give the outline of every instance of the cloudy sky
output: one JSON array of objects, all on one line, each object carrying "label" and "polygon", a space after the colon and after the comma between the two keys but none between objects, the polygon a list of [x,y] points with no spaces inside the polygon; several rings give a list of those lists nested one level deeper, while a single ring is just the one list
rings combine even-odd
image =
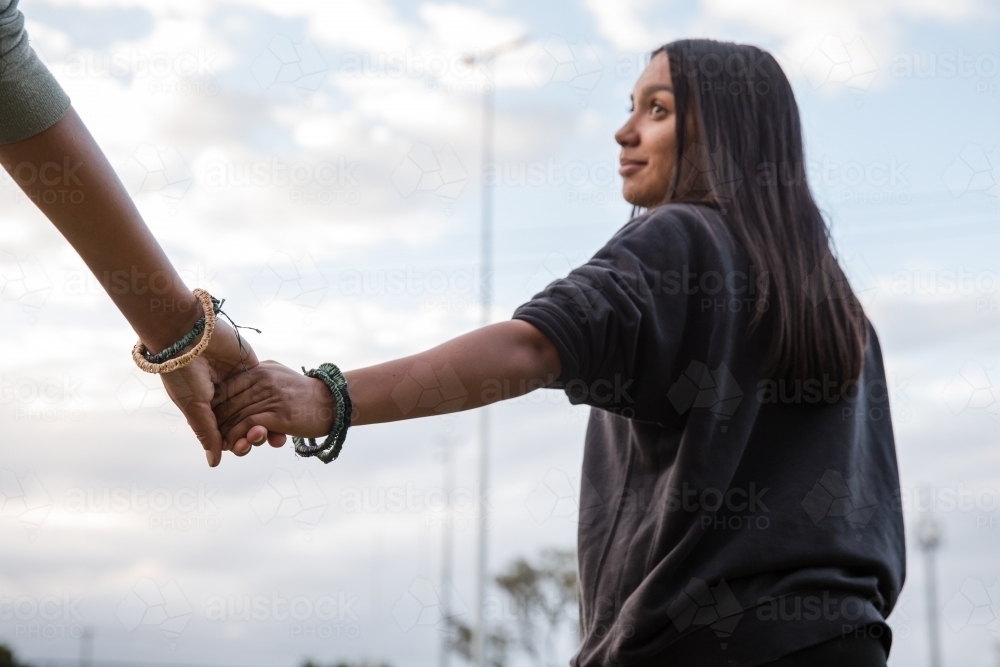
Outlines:
[{"label": "cloudy sky", "polygon": [[[948,664],[993,665],[1000,628],[1000,254],[1000,58],[997,9],[985,0],[862,0],[654,2],[650,0],[486,0],[457,4],[402,2],[23,0],[31,39],[134,194],[142,213],[188,282],[224,297],[235,321],[263,329],[252,341],[261,357],[309,368],[329,359],[348,369],[417,351],[477,326],[481,93],[496,88],[495,241],[496,321],[598,249],[629,215],[617,189],[615,129],[626,119],[629,93],[649,48],[682,36],[738,39],[773,51],[793,83],[804,120],[811,185],[830,222],[838,252],[882,339],[905,499],[923,489],[944,531],[938,574],[944,654]],[[354,429],[340,460],[329,466],[295,458],[289,449],[259,451],[210,471],[194,438],[152,378],[135,370],[128,355],[135,336],[69,247],[4,175],[0,185],[0,638],[27,658],[74,658],[86,631],[96,658],[229,665],[295,665],[305,658],[383,660],[395,665],[434,665],[440,638],[444,452],[454,452],[454,611],[469,620],[473,589],[476,414]],[[553,391],[541,393],[492,409],[491,569],[551,547],[572,548],[586,414]],[[891,622],[897,634],[890,665],[926,665],[923,559],[911,539],[908,582]],[[470,67],[462,58],[521,40],[490,68]],[[910,536],[922,509],[906,502]]]}]

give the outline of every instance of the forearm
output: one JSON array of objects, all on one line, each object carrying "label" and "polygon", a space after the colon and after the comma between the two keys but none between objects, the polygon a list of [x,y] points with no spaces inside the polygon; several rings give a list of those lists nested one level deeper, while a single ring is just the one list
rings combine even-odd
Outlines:
[{"label": "forearm", "polygon": [[355,410],[353,424],[360,425],[435,415],[480,407],[497,401],[516,397],[550,384],[559,376],[561,369],[558,353],[548,340],[533,326],[520,320],[512,320],[482,328],[416,355],[345,373],[352,403]]},{"label": "forearm", "polygon": [[[416,355],[344,373],[353,409],[351,422],[354,426],[436,415],[479,407],[498,401],[516,397],[551,384],[562,372],[557,350],[538,329],[524,321],[512,320],[482,328]],[[337,410],[337,402],[322,381],[308,377],[277,362],[265,361],[243,373],[234,374],[217,388],[212,403],[227,446],[240,455],[249,450],[248,436],[258,445],[268,432],[315,438],[329,433]],[[275,439],[271,443],[280,446],[281,440]]]},{"label": "forearm", "polygon": [[201,315],[201,308],[188,288],[182,281],[146,225],[110,164],[74,110],[70,108],[64,117],[49,129],[22,141],[0,145],[0,162],[18,185],[76,250],[148,348],[157,352],[181,337]]}]

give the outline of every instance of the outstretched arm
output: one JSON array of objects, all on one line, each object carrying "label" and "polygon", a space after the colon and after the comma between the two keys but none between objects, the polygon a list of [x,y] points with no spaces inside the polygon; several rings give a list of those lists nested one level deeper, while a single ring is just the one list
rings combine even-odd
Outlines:
[{"label": "outstretched arm", "polygon": [[[202,314],[201,306],[178,275],[146,225],[119,179],[78,115],[71,107],[58,123],[29,138],[0,145],[0,162],[13,179],[80,255],[149,350],[158,352],[182,337]],[[248,367],[257,364],[252,350],[247,345],[242,359],[233,329],[220,322],[204,356],[184,369],[162,376],[168,393],[182,411],[207,452],[209,465],[217,465],[221,457],[222,439],[210,405],[215,383],[222,380],[245,363]]]},{"label": "outstretched arm", "polygon": [[[512,398],[549,385],[560,375],[561,365],[556,349],[542,333],[532,325],[520,320],[512,320],[482,328],[416,355],[344,373],[354,410],[352,425],[379,423],[441,414],[479,407],[501,400]],[[266,430],[305,437],[321,437],[329,431],[335,412],[333,397],[323,383],[275,362],[265,361],[247,373],[234,376],[217,389],[213,404],[227,444],[236,454],[245,454],[252,444],[262,444]]]},{"label": "outstretched arm", "polygon": [[180,278],[146,225],[113,169],[76,112],[71,107],[62,119],[51,127],[27,139],[0,145],[0,162],[25,194],[54,225],[79,254],[148,348],[155,351],[165,348],[185,334],[202,314],[196,299]]}]

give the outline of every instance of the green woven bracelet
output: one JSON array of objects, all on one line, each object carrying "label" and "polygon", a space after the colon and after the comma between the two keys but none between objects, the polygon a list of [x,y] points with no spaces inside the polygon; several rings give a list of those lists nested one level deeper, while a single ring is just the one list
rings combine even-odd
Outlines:
[{"label": "green woven bracelet", "polygon": [[[155,354],[144,352],[143,357],[151,363],[160,364],[177,356],[201,334],[205,327],[206,319],[204,315],[194,324],[192,329],[183,337],[165,349]],[[214,312],[217,316],[221,312],[222,302],[214,297],[211,297]]]},{"label": "green woven bracelet", "polygon": [[314,438],[308,438],[308,445],[303,437],[293,436],[294,451],[302,457],[315,457],[328,464],[338,457],[342,449],[350,424],[353,408],[348,392],[346,379],[338,367],[331,363],[325,363],[307,372],[303,366],[303,374],[321,380],[327,387],[333,396],[337,407],[337,412],[328,435],[322,444],[318,444]]}]

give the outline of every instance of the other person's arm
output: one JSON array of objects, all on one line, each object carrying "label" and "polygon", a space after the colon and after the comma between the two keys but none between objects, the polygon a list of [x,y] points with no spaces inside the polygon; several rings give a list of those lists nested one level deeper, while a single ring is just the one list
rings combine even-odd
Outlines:
[{"label": "other person's arm", "polygon": [[[562,372],[557,350],[539,330],[525,321],[511,320],[482,328],[415,355],[344,373],[354,411],[352,425],[379,423],[436,415],[480,407],[497,401],[516,397],[551,384]],[[328,434],[335,412],[335,404],[329,391],[323,383],[273,361],[265,361],[246,373],[233,376],[217,389],[214,401],[216,415],[227,444],[238,455],[246,454],[252,444],[262,444],[267,431],[307,437],[319,437]]]}]

